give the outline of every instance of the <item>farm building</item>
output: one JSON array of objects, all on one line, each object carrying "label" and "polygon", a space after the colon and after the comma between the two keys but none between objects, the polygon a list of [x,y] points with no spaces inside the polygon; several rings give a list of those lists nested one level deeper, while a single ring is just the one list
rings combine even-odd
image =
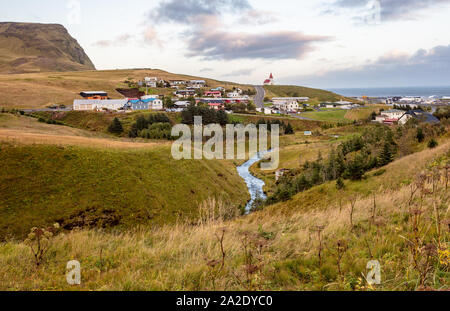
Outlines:
[{"label": "farm building", "polygon": [[74,100],[73,106],[73,110],[78,111],[91,111],[98,110],[96,111],[103,110],[113,110],[117,111],[122,109],[127,105],[128,101],[127,99],[105,100],[96,100],[88,99],[86,100]]},{"label": "farm building", "polygon": [[81,96],[86,99],[90,99],[103,100],[108,98],[108,96],[107,92],[101,91],[84,91],[80,93],[80,97]]}]

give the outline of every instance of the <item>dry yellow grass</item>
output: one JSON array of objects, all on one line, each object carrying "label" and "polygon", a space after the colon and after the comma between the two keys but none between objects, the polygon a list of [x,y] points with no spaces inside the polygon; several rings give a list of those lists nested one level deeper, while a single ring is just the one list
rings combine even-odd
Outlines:
[{"label": "dry yellow grass", "polygon": [[[373,203],[371,198],[357,200],[353,221],[359,229],[351,233],[349,218],[350,205],[345,203],[342,209],[331,206],[323,210],[298,211],[292,214],[260,212],[231,221],[225,221],[219,217],[209,219],[198,225],[184,224],[154,228],[143,228],[130,232],[116,234],[97,231],[77,231],[56,237],[50,250],[47,261],[41,268],[34,267],[29,248],[23,243],[11,242],[0,244],[0,289],[5,290],[237,290],[248,289],[257,290],[352,289],[352,275],[360,279],[372,251],[383,266],[383,284],[372,289],[387,290],[415,289],[417,281],[408,251],[398,251],[405,247],[405,239],[411,234],[408,222],[396,222],[409,214],[407,204],[410,195],[408,186],[395,191],[385,190],[377,196],[377,226],[369,224]],[[318,241],[314,232],[315,226],[323,226],[324,262],[328,270],[333,263],[333,245],[340,239],[345,239],[352,248],[348,250],[343,263],[343,269],[348,270],[340,281],[315,281],[314,272],[306,272],[309,264],[316,264]],[[261,242],[260,253],[255,249],[253,255],[259,269],[248,280],[245,273],[243,244],[247,237]],[[74,287],[65,282],[65,264],[72,259],[80,260],[82,269],[82,285]],[[448,217],[448,192],[440,192],[439,202],[446,205],[439,208],[444,220]],[[434,281],[430,278],[429,285],[439,289],[448,289],[449,284],[435,275]],[[430,218],[433,214],[433,197],[427,197],[423,203],[424,210]],[[225,267],[219,268],[221,260],[219,238],[224,230]],[[218,203],[210,200],[207,206],[214,209]],[[441,238],[443,242],[448,243],[448,230]],[[305,265],[292,271],[297,261]],[[360,280],[361,285],[355,289],[371,289],[363,286],[364,281]],[[317,267],[316,272],[329,273]]]},{"label": "dry yellow grass", "polygon": [[[112,70],[98,71],[64,72],[38,73],[20,74],[11,75],[5,74],[0,74],[0,94],[2,94],[0,101],[0,107],[9,108],[43,108],[49,105],[56,104],[64,104],[68,106],[72,105],[74,99],[80,98],[79,93],[86,90],[99,91],[106,91],[111,98],[122,98],[123,96],[114,89],[126,87],[124,81],[131,78],[135,81],[141,80],[146,76],[155,76],[159,78],[167,80],[184,79],[201,79],[193,76],[175,74],[155,69],[137,69],[135,70]],[[212,87],[223,86],[229,88],[234,86],[246,88],[251,87],[232,83],[218,81],[210,79],[202,78]],[[162,89],[161,92],[171,92],[171,89]]]},{"label": "dry yellow grass", "polygon": [[386,110],[390,107],[386,105],[368,105],[368,106],[362,109],[357,109],[349,110],[345,115],[345,119],[354,120],[366,120],[370,117],[373,112],[379,113],[382,108]]},{"label": "dry yellow grass", "polygon": [[102,138],[96,138],[79,136],[75,136],[56,134],[44,134],[32,133],[16,130],[0,129],[0,141],[10,142],[17,144],[38,144],[51,145],[74,146],[78,146],[100,148],[137,149],[152,148],[167,145],[169,145],[169,142],[151,142],[145,143],[131,142]]},{"label": "dry yellow grass", "polygon": [[104,134],[58,125],[51,125],[39,122],[33,118],[8,114],[0,114],[0,141],[16,143],[17,144],[40,144],[53,145],[93,147],[100,148],[133,149],[153,148],[159,146],[168,146],[169,142],[158,141],[144,142],[135,142],[125,139],[114,138]]}]

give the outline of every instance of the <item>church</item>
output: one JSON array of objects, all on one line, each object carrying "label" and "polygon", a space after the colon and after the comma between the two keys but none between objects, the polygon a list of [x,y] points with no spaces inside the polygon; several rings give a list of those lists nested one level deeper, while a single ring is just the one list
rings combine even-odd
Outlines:
[{"label": "church", "polygon": [[271,72],[269,79],[266,79],[263,84],[266,85],[274,85],[274,78],[272,73]]}]

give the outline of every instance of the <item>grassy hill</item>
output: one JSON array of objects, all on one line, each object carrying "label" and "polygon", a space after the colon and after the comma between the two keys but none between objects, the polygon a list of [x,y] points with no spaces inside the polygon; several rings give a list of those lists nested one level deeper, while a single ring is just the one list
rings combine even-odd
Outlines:
[{"label": "grassy hill", "polygon": [[22,23],[0,22],[0,73],[15,73],[38,72],[63,71],[95,70],[95,67],[80,45],[68,32],[62,25],[52,24]]},{"label": "grassy hill", "polygon": [[[0,108],[44,108],[50,105],[62,105],[71,106],[74,99],[81,98],[78,94],[82,91],[90,90],[99,91],[107,91],[110,98],[124,98],[121,94],[116,91],[117,88],[124,88],[128,87],[125,81],[130,80],[138,81],[147,76],[154,76],[164,80],[191,79],[205,79],[210,87],[223,86],[227,88],[238,87],[245,89],[252,88],[251,86],[237,84],[230,82],[224,82],[211,79],[171,73],[162,70],[154,69],[132,69],[130,70],[116,70],[69,72],[35,73],[11,75],[0,74],[0,92],[2,96],[0,99]],[[163,94],[173,93],[173,89],[168,88],[164,89],[151,89],[150,93]]]},{"label": "grassy hill", "polygon": [[[449,159],[448,143],[439,148],[401,159],[389,165],[390,178],[409,181],[392,188],[382,182],[387,177],[378,176],[380,188],[376,188],[375,205],[372,196],[356,196],[354,209],[347,198],[341,204],[321,204],[312,208],[305,208],[300,196],[289,205],[271,208],[231,221],[211,218],[195,226],[190,223],[127,231],[119,234],[93,230],[74,231],[54,238],[47,259],[42,267],[35,269],[29,246],[22,242],[11,241],[0,245],[0,289],[47,290],[74,289],[67,284],[63,273],[67,260],[78,259],[82,267],[82,284],[75,289],[93,290],[354,290],[362,291],[434,289],[448,290],[450,282],[450,255],[448,251],[448,230],[443,226],[440,231],[435,222],[437,214],[444,221],[449,219],[446,213],[449,198],[444,178],[434,183],[425,182],[412,196],[410,189],[415,187],[419,170],[429,174],[434,170],[442,171]],[[381,285],[368,285],[365,279],[368,271],[365,266],[373,258],[381,263]],[[317,202],[321,202],[327,192],[316,186]],[[225,257],[222,268],[220,238],[222,234]],[[416,170],[401,171],[413,161]],[[423,216],[417,220],[415,209],[420,209]],[[352,209],[353,225],[349,223]]]},{"label": "grassy hill", "polygon": [[264,86],[266,93],[266,97],[272,98],[275,97],[309,97],[312,102],[327,102],[338,101],[346,98],[342,96],[329,91],[318,89],[309,88],[300,86],[292,86],[274,85],[272,86]]},{"label": "grassy hill", "polygon": [[150,149],[135,150],[131,149],[91,148],[72,146],[30,145],[2,143],[0,154],[1,169],[0,176],[0,236],[3,239],[9,236],[23,237],[31,227],[50,223],[60,219],[64,226],[72,227],[79,223],[81,227],[107,227],[111,226],[134,227],[140,224],[151,225],[166,223],[173,223],[178,219],[197,216],[199,204],[206,199],[216,197],[234,206],[237,212],[239,204],[244,205],[248,198],[247,191],[243,181],[238,177],[234,164],[226,161],[174,161],[170,154],[170,146],[156,146]]}]

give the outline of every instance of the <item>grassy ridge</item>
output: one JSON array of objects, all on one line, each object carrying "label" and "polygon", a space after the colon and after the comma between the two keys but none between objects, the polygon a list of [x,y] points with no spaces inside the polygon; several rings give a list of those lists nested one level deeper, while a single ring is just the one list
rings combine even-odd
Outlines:
[{"label": "grassy ridge", "polygon": [[156,147],[150,150],[115,150],[52,146],[13,146],[9,144],[1,144],[0,155],[1,169],[0,177],[0,237],[17,236],[21,237],[33,226],[49,224],[58,219],[62,219],[68,225],[76,220],[78,213],[89,210],[87,219],[82,219],[81,224],[89,226],[90,221],[95,226],[111,226],[116,219],[120,219],[119,226],[132,228],[138,224],[157,224],[174,222],[179,218],[196,215],[198,204],[210,197],[218,197],[237,207],[247,201],[248,195],[245,185],[238,175],[233,164],[225,161],[176,161],[172,159],[169,147]]},{"label": "grassy ridge", "polygon": [[318,89],[309,88],[300,86],[292,86],[275,85],[273,86],[263,86],[266,91],[266,96],[270,98],[277,97],[309,97],[311,101],[321,102],[328,101],[337,101],[346,98],[342,96],[329,91]]}]

